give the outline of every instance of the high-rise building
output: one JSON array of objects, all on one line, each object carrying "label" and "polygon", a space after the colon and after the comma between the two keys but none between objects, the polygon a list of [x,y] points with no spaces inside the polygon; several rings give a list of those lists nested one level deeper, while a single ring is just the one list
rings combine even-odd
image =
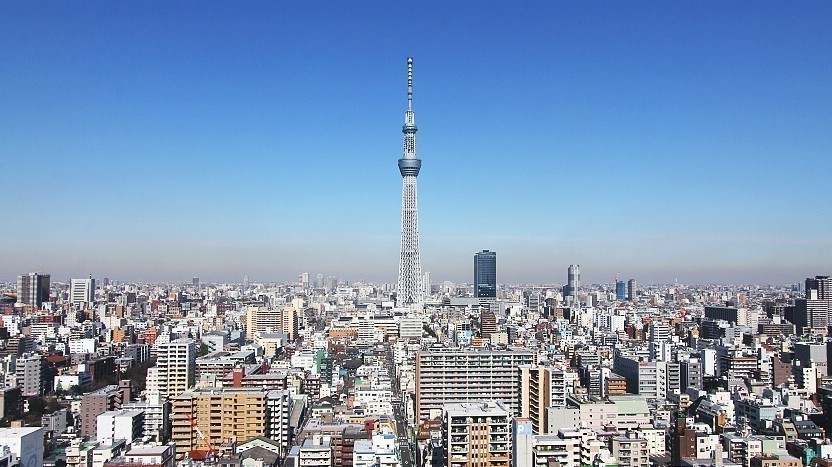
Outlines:
[{"label": "high-rise building", "polygon": [[159,386],[159,392],[162,398],[174,396],[186,391],[195,383],[195,377],[197,350],[197,345],[194,340],[185,338],[157,345],[157,360],[156,367],[158,372]]},{"label": "high-rise building", "polygon": [[423,291],[419,243],[418,224],[417,177],[421,167],[421,162],[416,153],[416,134],[417,130],[414,113],[412,109],[412,76],[413,60],[411,56],[407,59],[408,75],[407,97],[408,103],[403,127],[404,139],[404,145],[403,157],[398,160],[398,166],[403,180],[402,193],[401,237],[399,266],[397,288],[397,304],[401,306],[416,305],[423,303]]},{"label": "high-rise building", "polygon": [[480,298],[496,298],[496,291],[497,287],[496,278],[496,253],[488,250],[484,250],[474,255],[474,289],[475,297]]},{"label": "high-rise building", "polygon": [[444,349],[439,351],[417,352],[415,369],[416,379],[416,414],[418,418],[426,420],[441,416],[442,405],[446,403],[469,402],[501,401],[517,416],[521,415],[521,366],[534,364],[536,359],[533,352],[525,350],[481,350],[477,351]]},{"label": "high-rise building", "polygon": [[629,279],[627,285],[627,300],[630,301],[635,301],[636,299],[637,287],[637,283],[635,279]]},{"label": "high-rise building", "polygon": [[199,277],[193,277],[192,280],[192,284],[194,287],[198,287],[200,282]]},{"label": "high-rise building", "polygon": [[551,407],[565,407],[567,388],[565,374],[563,370],[541,365],[529,366],[521,368],[521,378],[522,416],[530,420],[534,434],[546,434],[548,425],[547,420],[547,410]]},{"label": "high-rise building", "polygon": [[48,302],[50,295],[50,275],[37,272],[24,275],[18,276],[17,291],[17,303],[20,304],[34,306],[40,308],[44,302]]},{"label": "high-rise building", "polygon": [[569,303],[571,300],[571,304],[578,304],[578,291],[580,287],[580,265],[570,265],[568,268],[567,284],[563,288],[564,299]]},{"label": "high-rise building", "polygon": [[70,284],[70,302],[74,304],[91,304],[94,302],[95,284],[95,279],[90,275],[88,279],[71,279]]},{"label": "high-rise building", "polygon": [[616,280],[615,284],[616,292],[616,300],[625,300],[626,298],[626,286],[625,282],[617,280]]}]

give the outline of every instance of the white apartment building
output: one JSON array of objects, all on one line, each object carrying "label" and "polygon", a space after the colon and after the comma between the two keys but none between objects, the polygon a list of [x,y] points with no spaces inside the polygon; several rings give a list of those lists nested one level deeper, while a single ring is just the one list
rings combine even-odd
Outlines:
[{"label": "white apartment building", "polygon": [[195,364],[197,353],[197,344],[193,339],[181,338],[157,346],[157,361],[156,365],[158,378],[158,391],[163,398],[175,396],[188,390],[195,382]]}]

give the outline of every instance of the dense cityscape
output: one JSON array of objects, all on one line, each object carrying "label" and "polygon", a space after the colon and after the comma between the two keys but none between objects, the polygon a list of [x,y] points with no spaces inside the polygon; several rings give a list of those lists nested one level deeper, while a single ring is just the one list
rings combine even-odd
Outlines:
[{"label": "dense cityscape", "polygon": [[202,283],[198,277],[178,283],[142,283],[98,277],[56,278],[47,271],[21,272],[16,281],[3,284],[0,305],[0,417],[0,466],[111,467],[153,466],[352,467],[586,467],[713,466],[771,467],[832,466],[832,445],[828,438],[832,407],[831,342],[827,337],[832,311],[832,278],[819,275],[785,285],[729,285],[641,284],[638,279],[615,275],[611,284],[584,284],[578,263],[559,266],[563,276],[545,278],[546,283],[510,285],[499,281],[498,251],[474,251],[471,283],[436,282],[422,269],[419,239],[417,178],[421,168],[416,143],[412,58],[408,58],[403,153],[397,164],[402,178],[401,242],[397,283],[368,283],[303,271],[293,283],[262,283],[244,278],[238,283]]}]

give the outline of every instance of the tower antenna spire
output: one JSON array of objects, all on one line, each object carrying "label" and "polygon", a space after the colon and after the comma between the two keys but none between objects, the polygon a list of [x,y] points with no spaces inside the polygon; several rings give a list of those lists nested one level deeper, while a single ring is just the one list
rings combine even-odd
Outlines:
[{"label": "tower antenna spire", "polygon": [[408,79],[408,89],[407,93],[408,97],[408,110],[412,110],[412,97],[413,91],[412,93],[413,70],[413,57],[408,57],[407,61]]}]

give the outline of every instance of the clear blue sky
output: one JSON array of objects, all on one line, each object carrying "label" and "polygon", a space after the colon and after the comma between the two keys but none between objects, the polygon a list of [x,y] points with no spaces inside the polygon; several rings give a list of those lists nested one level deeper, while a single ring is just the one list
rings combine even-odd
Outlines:
[{"label": "clear blue sky", "polygon": [[0,235],[0,280],[38,269],[52,273],[55,281],[88,275],[127,280],[242,280],[295,280],[298,272],[394,282],[398,264],[401,180],[397,168],[405,106],[405,60],[415,58],[415,108],[422,169],[419,179],[420,224],[423,267],[435,280],[471,281],[472,253],[482,249],[497,250],[499,282],[564,282],[568,263],[581,263],[585,282],[610,282],[616,273],[645,282],[796,282],[809,275],[832,273],[832,216],[829,212],[832,129],[832,2],[381,2],[18,2],[0,4],[0,153],[4,220]]}]

